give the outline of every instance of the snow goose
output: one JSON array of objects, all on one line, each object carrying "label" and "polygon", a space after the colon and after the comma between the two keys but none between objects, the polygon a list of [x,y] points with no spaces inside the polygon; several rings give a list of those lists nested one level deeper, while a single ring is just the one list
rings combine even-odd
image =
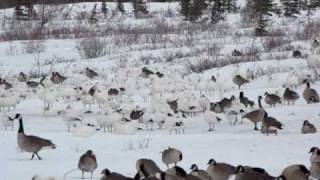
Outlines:
[{"label": "snow goose", "polygon": [[123,117],[120,113],[116,112],[112,112],[111,110],[106,111],[108,112],[103,113],[99,112],[99,116],[97,118],[97,122],[100,127],[104,129],[104,132],[106,132],[106,127],[108,131],[109,132],[113,132],[115,125],[120,122]]},{"label": "snow goose", "polygon": [[0,95],[0,110],[3,109],[7,108],[8,111],[11,111],[11,108],[15,109],[16,105],[20,103],[20,98],[18,94],[14,93],[10,93],[6,95]]},{"label": "snow goose", "polygon": [[306,80],[303,82],[307,85],[306,86],[303,92],[303,96],[306,101],[308,104],[313,103],[318,103],[319,101],[319,96],[316,90],[310,87],[310,84],[308,80]]},{"label": "snow goose", "polygon": [[89,150],[81,156],[78,163],[78,167],[82,173],[82,179],[84,179],[84,173],[87,172],[91,174],[91,180],[93,177],[93,173],[96,169],[98,165],[97,164],[96,156],[95,155],[92,150]]},{"label": "snow goose", "polygon": [[306,119],[303,123],[301,130],[301,133],[304,134],[310,134],[310,133],[312,134],[317,132],[317,130],[315,126],[307,120]]},{"label": "snow goose", "polygon": [[229,164],[221,162],[217,162],[213,159],[210,159],[208,163],[207,171],[209,175],[210,175],[213,180],[217,179],[222,180],[229,180],[230,177],[235,174],[236,170],[237,169],[233,166]]},{"label": "snow goose", "polygon": [[209,130],[207,131],[214,131],[214,129],[215,125],[224,119],[225,119],[225,118],[224,114],[220,113],[219,114],[209,110],[209,109],[205,111],[203,115],[203,119],[207,122],[209,126]]},{"label": "snow goose", "polygon": [[33,159],[35,155],[37,156],[40,161],[41,159],[41,158],[38,153],[40,151],[45,148],[49,148],[54,149],[56,148],[56,145],[51,142],[51,140],[44,139],[36,136],[28,135],[25,134],[24,131],[22,116],[20,114],[16,114],[15,119],[18,119],[19,121],[19,127],[17,139],[18,147],[23,151],[27,152],[32,153],[31,161]]},{"label": "snow goose", "polygon": [[169,165],[172,164],[174,164],[176,166],[178,162],[182,161],[183,156],[181,151],[177,149],[170,147],[169,148],[164,150],[162,153],[162,161],[167,167],[169,170]]},{"label": "snow goose", "polygon": [[49,110],[51,109],[54,103],[58,101],[57,96],[57,91],[52,87],[50,88],[40,88],[40,92],[38,94],[39,99],[42,100],[42,101],[44,105],[44,109]]},{"label": "snow goose", "polygon": [[1,123],[4,128],[5,128],[6,131],[8,127],[11,127],[12,131],[14,130],[14,118],[11,118],[9,115],[3,114],[1,118]]},{"label": "snow goose", "polygon": [[76,111],[72,105],[68,105],[67,107],[61,110],[58,110],[57,113],[60,117],[61,116],[62,121],[64,122],[67,127],[67,131],[70,132],[70,128],[72,127],[76,127],[81,121],[82,115]]}]

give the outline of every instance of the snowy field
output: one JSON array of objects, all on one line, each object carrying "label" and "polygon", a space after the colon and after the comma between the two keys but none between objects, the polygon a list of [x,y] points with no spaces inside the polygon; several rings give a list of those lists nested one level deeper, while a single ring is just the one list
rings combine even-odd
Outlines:
[{"label": "snowy field", "polygon": [[[130,13],[125,16],[108,17],[109,24],[102,20],[100,26],[117,29],[119,27],[136,30],[149,25],[151,29],[161,22],[174,30],[160,35],[143,33],[138,36],[122,34],[109,34],[105,38],[109,52],[100,57],[87,60],[80,56],[76,47],[80,39],[50,39],[39,42],[46,47],[42,53],[25,53],[29,41],[20,41],[0,42],[0,77],[14,86],[8,90],[0,83],[0,122],[5,121],[4,115],[14,116],[17,112],[22,115],[26,134],[34,135],[52,140],[58,147],[54,150],[43,150],[38,153],[43,159],[30,160],[32,154],[20,152],[17,142],[18,121],[14,121],[14,130],[0,126],[0,180],[29,180],[36,174],[54,177],[58,180],[64,179],[65,174],[77,167],[80,156],[88,150],[92,150],[97,156],[98,166],[93,179],[99,179],[104,168],[132,177],[136,174],[135,163],[140,158],[152,158],[164,171],[166,167],[161,160],[161,152],[168,147],[173,147],[183,151],[183,160],[178,165],[189,171],[191,165],[195,163],[202,169],[206,169],[208,160],[213,158],[218,162],[225,162],[234,165],[248,165],[265,168],[272,176],[279,176],[284,168],[293,164],[303,164],[309,167],[309,151],[312,146],[319,146],[319,133],[302,135],[301,128],[304,121],[308,120],[320,129],[320,103],[307,104],[302,95],[306,85],[302,83],[305,78],[312,80],[311,87],[320,92],[320,47],[312,47],[312,39],[293,39],[268,50],[264,46],[264,39],[257,40],[252,35],[252,27],[241,27],[239,14],[232,14],[227,17],[227,23],[201,30],[181,21],[176,3],[157,3],[149,6],[152,17],[135,20]],[[236,97],[231,109],[237,111],[241,109],[247,112],[258,109],[257,96],[264,96],[265,92],[274,93],[282,97],[286,87],[292,87],[301,97],[294,105],[280,104],[270,108],[262,99],[262,105],[265,111],[284,125],[277,135],[272,134],[268,135],[253,130],[254,124],[247,120],[239,121],[232,127],[229,121],[235,120],[220,113],[222,121],[216,124],[213,132],[208,132],[209,126],[201,112],[183,117],[181,113],[173,117],[167,117],[168,112],[174,114],[166,102],[178,99],[180,109],[194,107],[202,109],[201,95],[205,95],[212,104],[232,95]],[[75,20],[75,16],[84,11],[90,12],[94,4],[90,3],[83,3],[63,9],[66,11],[73,7],[72,16],[62,24],[58,16],[48,26],[56,27],[72,27],[76,22],[92,28],[87,22]],[[114,120],[114,114],[129,119],[128,114],[134,110],[141,110],[145,113],[141,119],[122,122],[121,118],[111,122],[115,128],[113,132],[105,132],[99,125],[100,121]],[[43,83],[45,87],[30,88],[23,82],[18,82],[18,76],[21,71],[28,76],[38,72],[47,75]],[[294,22],[276,19],[272,21],[272,28],[283,28],[284,32],[295,31],[306,19],[303,13]],[[221,64],[197,73],[191,71],[189,66],[207,59],[231,61],[224,66]],[[58,111],[64,110],[69,104],[72,108],[66,114],[82,120],[73,124],[69,133],[62,115],[58,115]],[[247,98],[255,102],[255,106],[246,108],[239,103],[239,94],[242,90]],[[237,74],[251,80],[239,89],[231,80]],[[62,84],[53,84],[49,76],[54,72],[58,72],[67,78]],[[169,133],[170,129],[179,121],[183,121],[185,133],[181,134]],[[165,74],[163,78],[152,75],[148,77],[142,77],[142,67]],[[231,55],[236,48],[245,54],[239,64],[231,60],[238,60]],[[109,96],[108,89],[124,87],[126,91],[117,96]],[[78,170],[70,172],[65,179],[81,179],[81,172]],[[87,67],[97,72],[99,76],[91,79],[84,74]],[[150,118],[156,121],[152,131],[145,128]],[[254,57],[252,61],[245,59],[257,48],[259,58]],[[11,15],[13,10],[0,10],[0,18]],[[302,57],[292,57],[292,50],[301,49]],[[96,95],[87,95],[92,87],[96,88]],[[162,128],[158,129],[156,123],[165,120]],[[316,12],[312,18],[317,22],[320,13]],[[131,13],[131,6],[126,3],[124,8]],[[41,77],[27,79],[39,83]],[[108,3],[108,8],[114,8],[116,4]],[[172,17],[164,17],[170,11]],[[8,28],[4,24],[4,29],[0,29],[0,33]],[[216,83],[211,80],[212,76],[216,77]],[[191,34],[184,31],[195,30]],[[88,122],[95,127],[87,127]],[[240,119],[242,114],[238,114],[236,118]],[[121,109],[121,113],[116,112]]]}]

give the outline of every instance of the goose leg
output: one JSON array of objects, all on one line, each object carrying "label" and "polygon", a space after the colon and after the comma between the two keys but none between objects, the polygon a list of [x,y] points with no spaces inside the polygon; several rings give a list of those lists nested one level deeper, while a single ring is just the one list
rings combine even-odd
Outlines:
[{"label": "goose leg", "polygon": [[84,171],[82,171],[82,179],[84,179]]},{"label": "goose leg", "polygon": [[42,159],[38,154],[37,151],[35,154],[36,154],[39,160],[43,160]]},{"label": "goose leg", "polygon": [[254,123],[255,127],[254,126],[254,130],[258,131],[259,129],[257,127],[257,123]]},{"label": "goose leg", "polygon": [[32,153],[31,161],[32,160],[33,160],[35,153]]},{"label": "goose leg", "polygon": [[93,172],[91,172],[91,180],[93,177]]}]

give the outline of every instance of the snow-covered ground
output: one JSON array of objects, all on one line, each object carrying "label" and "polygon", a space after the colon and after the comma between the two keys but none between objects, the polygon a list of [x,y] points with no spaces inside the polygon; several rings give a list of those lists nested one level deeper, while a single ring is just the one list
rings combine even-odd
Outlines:
[{"label": "snow-covered ground", "polygon": [[[77,167],[79,157],[90,148],[97,155],[98,167],[94,174],[94,179],[99,179],[101,171],[105,168],[131,176],[135,174],[135,162],[140,158],[150,158],[156,161],[163,170],[167,167],[161,162],[161,152],[168,147],[174,147],[183,151],[183,160],[178,165],[188,170],[194,162],[202,169],[206,169],[208,160],[212,158],[235,165],[251,165],[265,168],[271,175],[278,176],[285,167],[292,164],[303,164],[309,166],[309,149],[314,146],[319,146],[319,133],[302,135],[301,128],[304,120],[308,120],[320,129],[320,104],[307,104],[301,95],[306,85],[301,82],[306,78],[314,79],[310,86],[320,92],[319,71],[320,64],[319,49],[311,47],[312,39],[304,40],[296,40],[289,32],[283,36],[290,36],[290,42],[269,50],[263,48],[263,40],[252,37],[252,27],[241,27],[239,14],[230,14],[226,23],[203,30],[180,20],[177,3],[157,3],[149,6],[152,17],[134,20],[130,6],[126,2],[125,9],[130,13],[109,18],[108,24],[100,20],[102,26],[110,27],[114,33],[117,28],[135,30],[150,26],[151,29],[162,23],[169,29],[167,34],[150,34],[143,32],[136,34],[110,34],[103,37],[108,43],[109,52],[102,57],[86,60],[81,57],[76,49],[79,39],[51,39],[42,41],[45,47],[45,52],[29,54],[25,52],[26,41],[0,42],[0,76],[13,85],[12,90],[4,90],[0,84],[0,115],[7,114],[12,116],[16,113],[22,113],[26,133],[50,139],[58,146],[56,150],[44,150],[39,153],[43,160],[30,160],[31,154],[21,153],[17,147],[17,138],[18,122],[15,121],[14,131],[0,127],[0,180],[21,180],[30,179],[34,175],[53,176],[60,180],[64,177],[65,173]],[[294,105],[281,104],[271,108],[263,102],[263,106],[270,116],[274,117],[284,124],[283,130],[279,130],[277,135],[265,135],[253,130],[253,124],[248,121],[231,127],[226,119],[216,124],[214,132],[208,132],[209,127],[201,113],[195,117],[177,118],[185,123],[185,134],[170,134],[168,128],[175,119],[167,117],[164,129],[151,131],[145,130],[136,130],[137,127],[144,128],[142,123],[129,122],[113,133],[106,133],[96,128],[86,134],[76,128],[69,132],[57,111],[71,104],[75,112],[81,114],[81,119],[96,125],[101,112],[109,112],[112,106],[114,111],[128,106],[130,111],[136,108],[143,109],[147,116],[159,118],[157,113],[171,113],[166,102],[177,98],[188,105],[199,105],[200,93],[204,94],[214,103],[225,97],[238,96],[240,92],[232,81],[232,77],[239,74],[249,79],[250,83],[244,85],[241,89],[249,99],[254,100],[256,105],[253,109],[245,109],[246,113],[257,108],[256,100],[259,95],[263,96],[266,92],[275,93],[282,96],[285,86],[298,85],[294,89],[301,97]],[[207,57],[211,59],[223,57],[227,60],[233,59],[231,53],[235,49],[245,52],[252,48],[259,48],[259,59],[249,63],[245,56],[243,62],[222,67],[218,66],[199,73],[190,72],[189,65],[198,63]],[[39,67],[42,74],[49,74],[57,71],[68,79],[61,85],[53,85],[47,77],[44,83],[46,88],[39,88],[35,94],[23,83],[16,81],[20,70],[28,75],[37,72]],[[97,103],[91,106],[92,114],[84,114],[83,103],[75,100],[80,95],[72,89],[82,87],[87,90],[95,85],[102,91],[104,104],[100,109]],[[85,20],[78,21],[75,16],[82,12],[90,12],[94,3],[84,3],[65,7],[64,11],[68,11],[70,7],[74,9],[69,20],[61,21],[60,16],[48,25],[53,27],[60,26],[70,27],[77,23],[90,27]],[[281,18],[273,20],[272,28],[280,28],[294,32],[305,20],[305,13],[293,22]],[[142,67],[147,67],[154,72],[158,71],[164,74],[164,81],[155,77],[145,78],[140,76]],[[127,91],[118,99],[112,100],[105,94],[109,88],[118,88],[125,87]],[[98,72],[99,77],[95,79],[88,79],[83,73],[86,66]],[[5,98],[9,99],[18,105],[13,111],[7,112]],[[81,179],[81,171],[74,171],[68,175],[67,179]],[[304,57],[292,58],[292,50],[300,49]],[[0,18],[12,15],[12,10],[1,10]],[[53,107],[47,111],[43,105],[44,100],[50,101]],[[314,13],[313,18],[316,22],[320,13]],[[210,79],[213,74],[217,80],[214,84]],[[108,3],[109,8],[115,8],[115,4]],[[170,12],[174,13],[171,17],[163,16]],[[71,96],[71,100],[62,97],[62,95]],[[40,78],[30,79],[38,82]],[[26,98],[19,98],[22,93]],[[203,93],[210,89],[211,93]],[[39,59],[40,67],[36,66]],[[101,100],[100,96],[94,100]],[[0,33],[5,30],[0,28]],[[242,108],[235,104],[236,108]]]}]

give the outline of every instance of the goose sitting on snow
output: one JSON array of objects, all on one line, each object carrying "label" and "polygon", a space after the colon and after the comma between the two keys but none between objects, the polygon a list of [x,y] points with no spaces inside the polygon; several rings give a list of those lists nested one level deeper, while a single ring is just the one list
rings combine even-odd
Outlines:
[{"label": "goose sitting on snow", "polygon": [[47,177],[38,175],[34,175],[31,180],[57,180],[55,178],[50,176],[51,177]]}]

